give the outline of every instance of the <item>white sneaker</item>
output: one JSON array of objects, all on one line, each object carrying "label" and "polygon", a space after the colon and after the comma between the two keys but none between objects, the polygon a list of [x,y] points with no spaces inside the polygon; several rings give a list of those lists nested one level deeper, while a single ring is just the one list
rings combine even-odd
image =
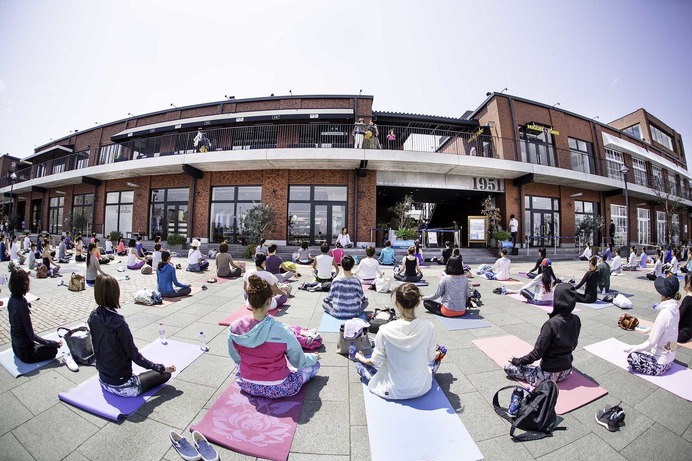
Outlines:
[{"label": "white sneaker", "polygon": [[78,372],[79,371],[79,367],[77,363],[75,362],[70,353],[68,353],[63,356],[63,362],[68,368],[70,370],[74,372]]}]

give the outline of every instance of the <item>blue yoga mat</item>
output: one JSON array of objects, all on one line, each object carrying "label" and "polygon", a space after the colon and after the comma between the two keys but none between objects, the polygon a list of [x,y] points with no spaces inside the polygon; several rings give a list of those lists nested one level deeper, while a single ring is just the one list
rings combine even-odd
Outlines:
[{"label": "blue yoga mat", "polygon": [[[319,326],[317,331],[327,333],[334,332],[338,333],[340,330],[341,325],[342,325],[349,319],[342,319],[336,318],[324,312]],[[365,312],[358,317],[366,320]]]},{"label": "blue yoga mat", "polygon": [[[56,359],[60,358],[70,351],[69,350],[64,342],[63,345],[58,351],[56,358],[40,362],[28,364],[23,362],[15,356],[11,347],[0,354],[0,365],[8,371],[15,378],[24,375],[41,368]],[[60,339],[57,332],[44,336],[45,338],[54,341],[59,341]]]},{"label": "blue yoga mat", "polygon": [[485,320],[476,314],[468,311],[464,316],[456,317],[451,317],[435,316],[448,330],[456,330],[473,329],[490,327],[490,324]]},{"label": "blue yoga mat", "polygon": [[363,385],[366,413],[372,461],[406,460],[473,461],[483,459],[483,455],[437,383],[433,378],[431,390],[424,396],[414,399],[396,401],[383,399],[369,391],[368,387]]}]

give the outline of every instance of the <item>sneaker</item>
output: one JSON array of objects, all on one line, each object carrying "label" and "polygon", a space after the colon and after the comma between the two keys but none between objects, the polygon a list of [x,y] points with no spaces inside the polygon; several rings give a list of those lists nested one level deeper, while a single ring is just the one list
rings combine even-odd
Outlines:
[{"label": "sneaker", "polygon": [[194,447],[184,438],[181,435],[174,431],[170,431],[169,436],[171,443],[174,448],[183,459],[187,461],[195,461],[203,459],[198,450]]},{"label": "sneaker", "polygon": [[611,432],[618,431],[620,427],[625,425],[624,421],[625,417],[625,411],[618,405],[614,406],[606,405],[603,410],[598,410],[595,415],[595,419],[597,423],[607,428]]},{"label": "sneaker", "polygon": [[71,372],[77,372],[79,371],[79,367],[77,363],[75,362],[70,353],[68,353],[63,356],[63,362]]},{"label": "sneaker", "polygon": [[176,264],[175,268],[178,269],[182,269],[182,268],[181,264],[177,263],[179,264]]},{"label": "sneaker", "polygon": [[201,287],[201,288],[203,291],[208,289],[208,288],[207,286],[203,284]]},{"label": "sneaker", "polygon": [[201,455],[201,459],[204,461],[218,461],[219,457],[217,451],[212,447],[204,436],[204,435],[197,431],[193,431],[192,435],[195,446]]}]

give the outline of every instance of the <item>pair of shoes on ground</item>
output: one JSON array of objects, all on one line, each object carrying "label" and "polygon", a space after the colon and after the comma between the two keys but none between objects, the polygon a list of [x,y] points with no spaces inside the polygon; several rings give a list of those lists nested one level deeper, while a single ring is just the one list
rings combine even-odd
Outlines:
[{"label": "pair of shoes on ground", "polygon": [[216,451],[209,443],[205,437],[199,431],[194,431],[192,434],[194,446],[190,444],[187,440],[175,431],[170,431],[169,436],[172,445],[181,457],[186,461],[195,461],[199,460],[208,461],[218,461],[219,457]]},{"label": "pair of shoes on ground", "polygon": [[598,410],[595,415],[596,422],[605,427],[611,432],[618,431],[620,427],[624,426],[625,413],[623,409],[619,406],[621,402],[614,406],[606,405],[603,410]]}]

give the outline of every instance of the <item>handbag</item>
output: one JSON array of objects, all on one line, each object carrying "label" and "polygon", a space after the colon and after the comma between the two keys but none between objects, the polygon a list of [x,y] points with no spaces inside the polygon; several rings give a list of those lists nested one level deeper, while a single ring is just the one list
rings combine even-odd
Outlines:
[{"label": "handbag", "polygon": [[387,279],[383,276],[381,276],[376,279],[374,284],[375,286],[375,291],[379,293],[389,293],[391,290],[391,285],[388,279]]},{"label": "handbag", "polygon": [[36,278],[39,279],[44,279],[48,277],[48,268],[44,265],[40,265],[36,270]]},{"label": "handbag", "polygon": [[[67,345],[71,355],[76,362],[81,365],[93,365],[96,360],[94,352],[90,330],[87,326],[82,326],[74,329],[70,329],[63,327],[57,329],[58,336],[62,338]],[[61,336],[61,330],[65,331]]]},{"label": "handbag", "polygon": [[312,350],[320,348],[323,342],[322,336],[318,333],[316,329],[305,329],[299,326],[288,326],[288,327],[294,335],[301,346],[304,349]]},{"label": "handbag", "polygon": [[[537,385],[532,391],[526,391],[520,386],[506,386],[497,391],[493,398],[493,405],[496,413],[503,418],[511,422],[510,436],[514,439],[520,441],[536,440],[551,436],[554,430],[565,430],[565,428],[557,428],[557,416],[555,407],[559,393],[556,383],[551,380],[546,380]],[[499,406],[499,393],[508,389],[518,389],[524,391],[525,395],[521,402],[521,405],[514,419],[507,414],[507,409]],[[525,430],[523,434],[515,435],[516,429]]]},{"label": "handbag", "polygon": [[152,268],[150,265],[146,264],[141,268],[140,273],[144,275],[148,275],[152,273]]},{"label": "handbag", "polygon": [[618,326],[624,330],[630,331],[635,329],[639,324],[638,318],[634,317],[629,314],[623,314],[618,321]]},{"label": "handbag", "polygon": [[632,301],[623,295],[619,294],[613,299],[612,303],[616,306],[622,309],[631,309],[633,306]]},{"label": "handbag", "polygon": [[381,309],[376,308],[373,315],[369,320],[370,327],[369,325],[368,332],[376,334],[381,326],[386,324],[396,319],[396,312],[393,308],[389,308]]},{"label": "handbag", "polygon": [[363,328],[355,338],[351,339],[346,339],[344,336],[344,325],[341,325],[339,334],[339,338],[337,348],[337,353],[344,355],[348,354],[348,350],[352,341],[355,346],[357,351],[361,351],[364,355],[368,355],[372,353],[372,346],[369,338],[367,329]]},{"label": "handbag", "polygon": [[612,303],[618,294],[617,292],[609,292],[603,297],[603,301]]},{"label": "handbag", "polygon": [[77,274],[73,272],[71,275],[70,280],[67,287],[69,291],[77,292],[82,291],[86,289],[85,281],[85,277],[81,274]]}]

